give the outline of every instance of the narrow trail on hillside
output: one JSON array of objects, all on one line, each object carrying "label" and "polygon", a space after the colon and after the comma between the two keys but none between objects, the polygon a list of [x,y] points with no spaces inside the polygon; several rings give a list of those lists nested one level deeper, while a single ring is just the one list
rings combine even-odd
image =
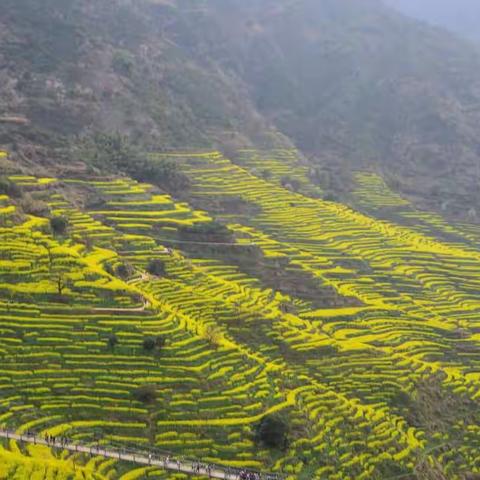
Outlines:
[{"label": "narrow trail on hillside", "polygon": [[157,467],[167,470],[185,473],[189,475],[204,476],[210,478],[229,480],[239,480],[243,479],[262,480],[284,480],[282,476],[277,474],[265,473],[237,469],[231,468],[216,464],[209,464],[197,460],[176,458],[169,454],[165,453],[161,456],[157,453],[114,448],[97,446],[89,446],[76,443],[72,443],[71,439],[50,441],[43,437],[32,434],[17,434],[11,431],[5,430],[0,430],[0,438],[38,445],[43,445],[56,449],[104,457],[132,463],[139,465]]}]

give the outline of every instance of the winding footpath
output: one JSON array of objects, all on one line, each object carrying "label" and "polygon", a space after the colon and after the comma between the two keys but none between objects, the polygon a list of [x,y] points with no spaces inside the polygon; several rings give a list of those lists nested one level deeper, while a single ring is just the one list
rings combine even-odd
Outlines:
[{"label": "winding footpath", "polygon": [[[5,430],[0,430],[0,438],[38,445],[44,445],[53,448],[91,455],[100,456],[147,466],[155,466],[164,469],[199,476],[201,475],[210,478],[230,480],[238,480],[242,479],[241,470],[225,467],[220,465],[206,464],[202,462],[193,460],[180,460],[167,455],[161,457],[157,454],[149,454],[145,452],[135,452],[131,450],[125,450],[113,449],[109,447],[89,446],[73,443],[68,440],[65,442],[55,441],[48,441],[44,438],[30,434],[19,434]],[[261,480],[281,480],[285,477],[275,474],[270,474],[248,471],[250,474],[257,475],[253,477],[245,477]]]}]

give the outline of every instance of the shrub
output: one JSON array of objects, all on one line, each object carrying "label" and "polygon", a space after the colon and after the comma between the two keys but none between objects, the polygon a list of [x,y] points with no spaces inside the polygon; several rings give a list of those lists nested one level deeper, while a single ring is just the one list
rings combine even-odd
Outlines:
[{"label": "shrub", "polygon": [[155,385],[147,384],[139,387],[133,392],[133,396],[136,400],[146,404],[151,404],[156,400],[157,394]]},{"label": "shrub", "polygon": [[112,334],[109,335],[107,341],[108,345],[112,350],[118,343],[118,339],[116,335],[112,333]]},{"label": "shrub", "polygon": [[156,336],[158,337],[146,337],[143,341],[143,346],[144,350],[148,351],[152,351],[156,349],[160,349],[164,347],[166,343],[166,341],[165,337],[161,336]]},{"label": "shrub", "polygon": [[325,201],[334,202],[338,201],[338,199],[337,195],[333,192],[326,192],[323,198]]},{"label": "shrub", "polygon": [[151,337],[146,337],[143,341],[143,346],[144,350],[148,351],[152,351],[154,350],[156,346],[156,342],[155,338]]},{"label": "shrub", "polygon": [[281,185],[285,188],[286,188],[290,189],[294,191],[298,191],[300,187],[300,183],[298,180],[287,175],[288,176],[283,176],[281,179]]},{"label": "shrub", "polygon": [[113,267],[110,263],[104,265],[104,270],[109,274],[113,276],[115,273]]},{"label": "shrub", "polygon": [[68,221],[65,217],[61,216],[55,216],[50,219],[50,225],[52,230],[55,235],[63,235],[66,233],[68,225]]},{"label": "shrub", "polygon": [[22,209],[24,213],[35,216],[40,216],[44,217],[49,215],[50,211],[48,204],[42,200],[34,199],[31,195],[27,193],[21,200],[19,204]]},{"label": "shrub", "polygon": [[391,400],[391,404],[396,407],[405,407],[411,409],[412,409],[413,405],[412,406],[413,403],[412,399],[409,394],[405,391],[402,390],[398,390],[393,396]]},{"label": "shrub", "polygon": [[4,194],[9,196],[10,197],[14,198],[18,198],[22,197],[22,191],[20,187],[13,182],[11,182],[8,178],[4,177],[0,177],[0,194]]},{"label": "shrub", "polygon": [[212,326],[208,326],[204,334],[204,338],[209,342],[212,347],[217,348],[220,344],[221,335],[220,332],[213,327]]},{"label": "shrub", "polygon": [[269,169],[263,169],[261,172],[261,176],[264,180],[268,180],[272,178],[273,174],[272,173]]},{"label": "shrub", "polygon": [[259,423],[255,425],[255,440],[262,443],[269,448],[280,448],[282,449],[286,447],[288,443],[288,426],[286,422],[277,415],[273,414],[264,416]]},{"label": "shrub", "polygon": [[124,280],[128,279],[133,273],[134,270],[132,266],[128,264],[124,263],[121,263],[116,267],[115,272],[117,276]]},{"label": "shrub", "polygon": [[158,259],[154,259],[149,262],[149,263],[147,267],[147,271],[151,274],[157,276],[164,276],[166,272],[165,268],[165,264],[162,260]]},{"label": "shrub", "polygon": [[127,77],[131,75],[134,69],[135,64],[133,55],[129,52],[125,50],[119,50],[114,53],[112,60],[112,67],[114,71],[120,75],[127,76]]}]

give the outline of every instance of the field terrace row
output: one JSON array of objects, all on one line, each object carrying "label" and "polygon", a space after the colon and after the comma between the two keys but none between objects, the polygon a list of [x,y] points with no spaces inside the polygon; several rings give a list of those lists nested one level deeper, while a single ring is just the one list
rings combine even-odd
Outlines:
[{"label": "field terrace row", "polygon": [[[254,309],[248,309],[249,301],[238,302],[238,289],[225,285],[221,295],[210,296],[208,292],[215,292],[218,287],[218,279],[198,275],[194,275],[200,288],[182,289],[180,284],[163,279],[158,286],[158,295],[171,298],[170,303],[174,302],[192,318],[203,319],[207,325],[214,325],[225,335],[247,345],[256,347],[257,358],[261,355],[265,361],[270,361],[276,370],[281,365],[284,382],[293,381],[301,389],[326,391],[332,397],[324,402],[314,394],[315,401],[313,406],[298,398],[299,413],[296,408],[291,415],[299,425],[308,425],[308,431],[292,445],[291,458],[301,458],[309,452],[320,452],[321,461],[312,462],[320,474],[332,473],[331,478],[345,478],[354,471],[356,475],[368,471],[362,478],[367,478],[373,468],[385,461],[385,457],[377,458],[378,450],[369,450],[365,443],[355,448],[350,442],[350,437],[362,438],[362,430],[358,429],[350,434],[349,428],[356,418],[373,410],[362,404],[358,398],[347,400],[336,393],[334,385],[331,390],[323,383],[324,379],[312,382],[312,375],[308,368],[285,352],[293,335],[298,335],[299,331],[292,326],[293,319],[300,324],[299,319],[285,318],[277,311],[278,316],[273,322],[267,318],[271,316],[272,306],[262,314],[258,306]],[[385,408],[385,412],[378,411],[370,426],[381,423],[383,430],[388,431],[392,442],[390,453],[397,455],[410,449],[406,431],[403,438],[395,438],[402,433],[398,429],[398,424]],[[317,416],[313,413],[305,418],[310,409],[324,412],[328,411],[331,416],[330,422],[336,427],[332,431],[323,429],[323,423],[316,424]],[[341,397],[344,403],[351,403],[349,411],[340,415],[337,410],[332,410],[332,404],[337,403]],[[344,466],[338,455],[339,451],[351,454],[343,456],[343,462],[348,456],[351,462]],[[285,471],[290,471],[287,455],[282,461]],[[329,464],[330,468],[318,467],[319,462]],[[364,455],[358,458],[356,450],[362,450]],[[320,369],[315,368],[319,378],[323,375]],[[228,301],[228,294],[232,299],[223,304],[221,298]],[[331,448],[332,444],[336,447],[342,445],[341,449]],[[199,292],[204,288],[204,296]],[[321,340],[325,343],[326,336]]]},{"label": "field terrace row", "polygon": [[[256,398],[258,389],[275,404],[282,404],[281,395],[276,388],[261,372],[265,368],[229,347],[213,348],[204,336],[188,333],[197,329],[191,325],[181,324],[173,313],[150,316],[124,312],[125,306],[123,302],[110,306],[110,313],[94,312],[75,302],[69,308],[46,301],[38,311],[26,311],[19,305],[17,318],[9,304],[1,315],[5,332],[3,353],[8,359],[1,379],[12,392],[4,407],[3,424],[8,427],[19,427],[19,415],[23,420],[22,428],[37,428],[58,435],[65,432],[71,437],[86,440],[92,437],[92,430],[100,430],[105,441],[117,441],[133,444],[150,444],[152,433],[159,447],[203,458],[227,462],[234,466],[263,467],[266,455],[254,446],[248,426],[260,418],[265,405]],[[61,214],[69,218],[71,237],[81,236],[81,231],[94,231],[99,224],[89,215],[80,213],[54,192],[49,203],[55,214]],[[144,383],[156,383],[161,394],[154,409],[148,411],[132,399],[132,389]],[[128,256],[144,264],[146,257],[143,237],[117,233],[108,240],[122,246],[129,245]],[[141,344],[145,335],[165,335],[169,343],[159,359],[142,353]],[[89,247],[88,256],[101,262],[116,257],[115,251],[107,256],[104,248]],[[119,337],[119,345],[114,352],[107,351],[106,340],[111,331]],[[87,248],[74,245],[72,240],[65,239],[63,248],[85,253]],[[231,370],[237,372],[232,377],[224,374]],[[132,293],[139,293],[138,288],[132,285]],[[153,433],[145,432],[147,422]],[[21,244],[23,237],[19,236],[16,243]],[[159,248],[159,254],[165,254],[165,250]],[[66,419],[65,423],[59,424],[59,419]],[[211,419],[213,411],[217,420]]]},{"label": "field terrace row", "polygon": [[[274,238],[320,258],[330,260],[335,265],[342,256],[345,264],[351,263],[358,275],[354,282],[360,285],[358,296],[363,296],[368,300],[368,291],[373,283],[379,296],[388,300],[389,305],[410,303],[413,295],[421,300],[447,301],[453,304],[476,302],[475,297],[471,294],[476,285],[476,279],[472,277],[466,285],[453,282],[442,272],[438,272],[437,264],[448,263],[443,270],[451,273],[453,264],[461,263],[462,272],[471,265],[472,273],[479,260],[479,252],[468,248],[463,249],[414,232],[407,228],[377,221],[339,205],[305,198],[282,189],[265,188],[264,181],[251,181],[250,175],[226,161],[215,159],[203,169],[192,167],[189,171],[197,180],[195,194],[214,195],[210,185],[218,186],[218,194],[224,195],[228,192],[237,195],[240,189],[245,188],[241,195],[251,202],[257,202],[262,208],[262,212],[251,220],[264,233],[268,232]],[[218,172],[222,169],[229,174],[219,176]],[[352,272],[347,271],[345,277]]]},{"label": "field terrace row", "polygon": [[[212,220],[205,212],[193,211],[186,203],[176,202],[168,195],[156,192],[152,185],[142,184],[129,179],[116,179],[118,180],[88,182],[88,187],[96,191],[99,197],[100,206],[92,208],[87,206],[89,213],[95,217],[123,232],[135,234],[149,234],[152,229],[168,232],[180,226],[188,226],[198,223],[205,223]],[[87,182],[67,180],[68,185],[81,185]]]},{"label": "field terrace row", "polygon": [[[478,394],[478,382],[475,374],[478,364],[475,352],[478,348],[476,331],[467,329],[466,317],[475,316],[480,305],[474,295],[478,288],[478,279],[475,274],[478,264],[478,252],[468,245],[464,246],[421,234],[409,228],[374,219],[335,204],[310,199],[273,187],[216,155],[209,158],[185,159],[184,169],[190,176],[194,184],[193,198],[233,195],[254,203],[261,208],[261,213],[252,219],[248,228],[257,228],[264,239],[266,234],[291,254],[292,245],[301,253],[293,261],[303,264],[306,256],[318,260],[317,264],[347,264],[349,272],[327,273],[320,271],[327,281],[334,283],[340,290],[355,294],[369,307],[376,307],[381,313],[370,319],[362,319],[358,325],[341,335],[351,344],[351,349],[372,346],[375,351],[390,355],[395,362],[404,362],[412,371],[410,384],[414,383],[416,370],[424,376],[440,372],[456,393],[466,393],[473,398]],[[369,337],[370,325],[375,324],[385,332],[381,335]],[[312,270],[311,264],[306,264],[306,270]],[[368,367],[367,359],[362,362]]]},{"label": "field terrace row", "polygon": [[[206,363],[188,365],[186,386],[171,387],[178,397],[161,397],[179,407],[137,414],[162,430],[154,433],[158,443],[174,445],[179,435],[178,451],[195,449],[199,456],[249,464],[268,462],[266,452],[257,452],[250,439],[249,425],[264,412],[280,408],[289,412],[296,437],[276,467],[297,476],[313,474],[327,478],[384,478],[383,472],[392,462],[403,471],[411,471],[420,451],[438,439],[407,422],[396,402],[401,391],[412,392],[418,382],[428,381],[435,372],[456,396],[476,396],[475,356],[468,353],[477,344],[473,334],[464,337],[465,352],[456,352],[456,325],[445,327],[444,312],[427,321],[417,315],[425,312],[425,304],[415,305],[405,294],[406,288],[416,295],[419,274],[441,300],[445,292],[463,296],[444,287],[442,271],[432,271],[431,263],[439,254],[431,256],[423,244],[436,246],[445,261],[451,259],[455,267],[458,249],[429,239],[421,244],[412,277],[399,270],[397,276],[405,282],[400,291],[383,279],[392,263],[405,264],[405,245],[392,254],[393,242],[373,256],[369,253],[386,226],[380,223],[352,256],[352,245],[363,241],[358,227],[347,214],[340,242],[335,233],[335,221],[329,218],[318,227],[300,231],[301,242],[289,241],[294,235],[283,217],[272,215],[275,222],[264,225],[264,211],[248,225],[237,225],[233,230],[259,238],[266,255],[290,257],[297,267],[333,285],[340,293],[357,296],[363,306],[316,311],[307,304],[262,287],[261,282],[216,259],[187,258],[178,250],[169,254],[148,235],[117,234],[108,242],[129,247],[118,253],[143,270],[149,258],[145,245],[157,246],[152,252],[166,261],[168,274],[166,278],[138,277],[130,287],[143,295],[162,313],[149,319],[142,315],[121,315],[120,326],[118,316],[89,312],[86,325],[96,325],[99,338],[115,327],[121,340],[120,359],[113,358],[91,339],[85,350],[69,354],[67,371],[79,372],[105,383],[91,387],[98,392],[94,402],[86,391],[76,392],[103,412],[103,398],[117,409],[109,415],[125,417],[129,427],[132,413],[118,412],[125,404],[110,396],[117,390],[132,410],[132,403],[125,371],[130,370],[151,381],[175,378],[173,373],[149,364],[137,349],[144,333],[171,335],[167,329],[182,331],[186,338],[178,340],[179,350],[171,358],[188,354]],[[475,440],[460,446],[456,457],[430,455],[442,461],[445,469],[454,472],[463,467],[476,468]],[[302,223],[314,222],[309,213],[314,210],[316,223],[322,218],[309,200],[281,189],[285,203],[274,207],[289,211],[290,203],[307,202],[302,208]],[[456,418],[451,431],[440,440],[450,440],[465,430],[475,438],[474,420],[464,425]],[[267,191],[276,188],[261,180],[260,205],[276,201]],[[217,187],[218,194],[230,194],[230,172]],[[324,231],[335,241],[312,239],[306,233]],[[203,351],[187,350],[191,338],[205,346]],[[75,208],[59,203],[57,207],[74,219]],[[418,234],[402,231],[411,251],[411,242],[418,239]],[[136,205],[121,204],[121,208],[134,218]],[[196,169],[194,188],[207,181]],[[93,364],[96,356],[108,365],[107,372]],[[200,376],[198,397],[189,377]],[[124,434],[126,442],[142,437],[133,431]],[[420,298],[432,309],[431,291]],[[242,186],[238,167],[233,167],[236,185]],[[282,307],[284,303],[296,305],[294,311],[287,314]],[[465,302],[458,305],[462,315],[474,314],[475,308],[465,313]],[[101,216],[109,216],[119,205],[110,205]],[[217,163],[223,159],[202,157],[202,161]],[[56,339],[72,330],[60,327]],[[100,424],[96,427],[108,433],[108,425]],[[54,324],[51,313],[45,329]],[[459,257],[469,264],[468,254]],[[461,362],[452,357],[462,353]],[[206,399],[208,408],[204,409],[201,400]],[[255,193],[249,192],[247,198],[250,202]],[[452,308],[449,299],[444,308]],[[60,409],[71,400],[67,397]],[[124,187],[121,195],[129,195]]]},{"label": "field terrace row", "polygon": [[[260,290],[258,281],[241,274],[238,270],[215,261],[184,259],[178,251],[171,256],[167,257],[168,277],[163,279],[144,278],[134,284],[162,303],[163,307],[173,310],[187,324],[196,329],[198,333],[208,332],[209,327],[213,329],[213,336],[217,335],[228,343],[248,346],[242,351],[262,365],[266,365],[268,370],[278,371],[279,367],[288,372],[288,368],[278,347],[272,346],[272,343],[287,344],[289,340],[303,335],[304,323],[292,315],[283,315],[279,306],[286,298],[269,290]],[[294,443],[295,448],[279,465],[286,471],[296,472],[305,467],[298,459],[303,451],[303,442]],[[256,408],[263,409],[268,406],[269,389],[264,387],[254,399],[258,399]],[[392,451],[399,452],[409,448],[407,440],[398,441],[393,434]],[[224,424],[228,419],[214,418],[209,420],[199,419],[200,424]],[[368,458],[374,466],[376,453],[371,452],[360,460],[360,464],[366,464]],[[315,341],[329,344],[328,337],[324,334],[317,331]],[[238,411],[231,421],[235,423],[251,422],[252,417],[246,419],[238,418]],[[348,434],[337,426],[337,444]],[[228,376],[234,370],[227,364],[222,374]],[[296,377],[299,371],[294,369],[289,373],[292,378]],[[139,266],[143,267],[144,257],[140,253]],[[131,252],[129,259],[135,263],[135,252]],[[397,423],[390,419],[392,433]],[[340,465],[334,467],[337,476],[341,470]],[[310,385],[301,383],[297,390]],[[259,414],[252,409],[253,419]],[[302,424],[306,420],[299,418],[297,423]],[[335,458],[333,450],[327,456]],[[252,326],[255,331],[261,333],[252,335]],[[318,447],[317,443],[313,442],[312,447]],[[380,458],[379,463],[383,462],[385,458]],[[348,443],[344,449],[349,450]],[[258,377],[258,371],[253,370]],[[272,400],[279,400],[274,396]],[[299,323],[303,329],[298,328]]]},{"label": "field terrace row", "polygon": [[395,210],[406,206],[410,203],[388,187],[383,179],[380,175],[370,172],[357,172],[354,176],[356,187],[352,193],[357,208],[364,208],[368,210],[378,210],[387,208]]},{"label": "field terrace row", "polygon": [[380,218],[389,219],[394,222],[407,226],[411,229],[425,235],[437,237],[461,248],[477,247],[480,238],[480,226],[472,223],[460,222],[449,222],[437,213],[419,210],[410,202],[391,189],[379,175],[371,172],[357,172],[355,176],[356,188],[352,193],[352,205],[364,211]]},{"label": "field terrace row", "polygon": [[268,150],[244,149],[239,151],[234,161],[254,175],[277,184],[287,186],[290,184],[290,188],[294,187],[303,193],[316,197],[321,196],[323,192],[319,186],[312,183],[310,179],[311,174],[310,169],[298,151],[294,149],[278,149]]}]

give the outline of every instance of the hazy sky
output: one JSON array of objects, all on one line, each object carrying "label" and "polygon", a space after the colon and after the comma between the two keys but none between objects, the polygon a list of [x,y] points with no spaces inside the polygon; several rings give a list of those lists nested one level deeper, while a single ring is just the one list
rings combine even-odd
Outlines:
[{"label": "hazy sky", "polygon": [[420,19],[426,20],[432,23],[446,27],[456,32],[474,39],[480,41],[480,0],[383,0],[388,4],[396,7],[405,13],[409,14]]}]

